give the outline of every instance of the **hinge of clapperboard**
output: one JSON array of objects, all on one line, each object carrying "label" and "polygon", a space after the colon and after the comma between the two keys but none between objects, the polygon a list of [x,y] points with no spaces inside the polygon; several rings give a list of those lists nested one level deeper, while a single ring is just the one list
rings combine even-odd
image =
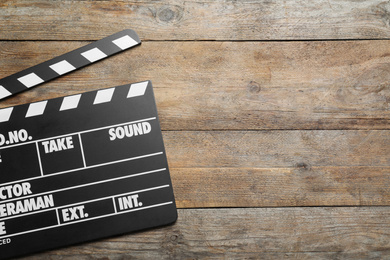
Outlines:
[{"label": "hinge of clapperboard", "polygon": [[[54,58],[16,73],[1,79],[0,80],[0,100],[4,99],[16,94],[27,90],[31,88],[54,79],[78,69],[84,67],[108,57],[141,44],[141,41],[136,32],[130,29],[126,29],[77,49]],[[6,114],[2,115],[0,110],[0,123],[2,116],[10,117],[7,110],[3,109]],[[0,164],[2,161],[0,153]]]}]

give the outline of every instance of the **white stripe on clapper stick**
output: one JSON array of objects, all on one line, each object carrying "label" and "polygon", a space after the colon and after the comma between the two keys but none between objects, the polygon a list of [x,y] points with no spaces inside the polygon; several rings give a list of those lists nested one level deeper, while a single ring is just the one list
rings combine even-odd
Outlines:
[{"label": "white stripe on clapper stick", "polygon": [[109,88],[111,89],[107,89],[99,90],[96,94],[96,95],[95,99],[93,103],[94,105],[97,104],[109,102],[111,101],[115,88]]},{"label": "white stripe on clapper stick", "polygon": [[60,111],[72,109],[77,108],[78,105],[81,97],[81,94],[77,94],[79,95],[76,95],[64,97],[63,101],[60,108]]},{"label": "white stripe on clapper stick", "polygon": [[49,101],[45,100],[47,101],[43,101],[30,104],[26,115],[26,119],[28,117],[31,117],[43,114],[47,103]]},{"label": "white stripe on clapper stick", "polygon": [[134,83],[136,84],[131,84],[129,92],[127,96],[127,98],[135,97],[137,96],[141,96],[145,94],[146,89],[148,85],[148,81],[144,81],[146,82]]},{"label": "white stripe on clapper stick", "polygon": [[0,84],[0,99],[4,98],[11,95],[13,94],[11,93],[6,89],[2,86]]},{"label": "white stripe on clapper stick", "polygon": [[94,62],[104,58],[108,56],[100,50],[101,49],[95,48],[94,48],[90,50],[82,53],[80,54],[83,56],[91,62]]},{"label": "white stripe on clapper stick", "polygon": [[44,82],[44,80],[39,77],[39,76],[34,73],[31,73],[17,79],[19,81],[28,88],[30,88],[34,86]]},{"label": "white stripe on clapper stick", "polygon": [[1,109],[0,112],[0,122],[5,122],[9,120],[12,112],[13,111],[13,107],[8,107],[10,108]]},{"label": "white stripe on clapper stick", "polygon": [[139,43],[136,41],[129,36],[127,35],[126,35],[122,37],[112,41],[113,43],[123,50],[127,49]]},{"label": "white stripe on clapper stick", "polygon": [[75,70],[76,68],[71,64],[65,60],[59,62],[49,66],[52,70],[54,70],[57,74],[62,75],[71,71]]}]

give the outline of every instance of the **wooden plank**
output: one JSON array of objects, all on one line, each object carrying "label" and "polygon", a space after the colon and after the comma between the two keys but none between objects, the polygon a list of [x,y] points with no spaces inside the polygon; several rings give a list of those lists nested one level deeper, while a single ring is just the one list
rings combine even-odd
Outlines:
[{"label": "wooden plank", "polygon": [[[212,130],[273,129],[390,129],[390,88],[386,87],[390,84],[390,41],[353,41],[339,42],[328,42],[145,42],[141,46],[78,71],[9,99],[1,102],[0,107],[4,107],[108,87],[149,79],[153,81],[161,120],[162,128],[166,130]],[[84,45],[84,42],[0,42],[0,77],[4,77]]]},{"label": "wooden plank", "polygon": [[389,207],[361,207],[344,208],[269,208],[247,209],[201,209],[179,210],[179,218],[176,224],[172,226],[81,245],[24,258],[25,260],[46,259],[116,259],[120,258],[153,259],[213,259],[217,258],[237,259],[241,258],[250,259],[372,259],[382,259],[390,257],[389,248],[390,235]]},{"label": "wooden plank", "polygon": [[170,131],[164,133],[164,138],[178,206],[182,208],[205,207],[219,207],[330,206],[363,205],[389,205],[390,193],[390,161],[388,155],[390,151],[390,131],[325,131],[207,131],[198,132],[190,131]]},{"label": "wooden plank", "polygon": [[170,131],[164,133],[164,137],[176,195],[179,207],[256,207],[279,206],[325,206],[360,205],[389,205],[390,163],[388,156],[390,149],[390,131],[241,131],[237,132],[227,131],[188,132],[184,131]]},{"label": "wooden plank", "polygon": [[261,168],[171,168],[171,175],[177,206],[181,208],[239,207],[280,207],[303,206],[371,206],[390,205],[390,167],[311,167],[302,164],[289,168],[271,168],[267,169]]},{"label": "wooden plank", "polygon": [[2,30],[0,39],[5,40],[95,40],[125,28],[131,28],[137,31],[143,40],[270,40],[337,39],[390,39],[390,6],[387,1],[379,0],[360,1],[346,0],[330,0],[302,1],[298,3],[294,0],[228,1],[221,0],[215,1],[198,0],[194,1],[184,1],[172,0],[159,2],[153,1],[85,1],[13,0],[0,3],[0,26]]},{"label": "wooden plank", "polygon": [[323,131],[199,131],[169,131],[163,133],[169,164],[173,168],[217,168],[221,167],[254,168],[279,168],[302,167],[307,168],[319,166],[330,167],[351,167],[355,166],[386,167],[390,166],[390,131],[383,130],[373,131],[358,131],[327,130]]}]

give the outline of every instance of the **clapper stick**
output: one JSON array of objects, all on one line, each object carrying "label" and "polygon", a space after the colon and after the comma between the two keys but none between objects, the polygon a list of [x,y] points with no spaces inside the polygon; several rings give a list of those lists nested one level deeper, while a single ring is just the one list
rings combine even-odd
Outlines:
[{"label": "clapper stick", "polygon": [[82,47],[47,61],[6,77],[0,80],[0,100],[11,96],[46,82],[83,67],[130,48],[142,44],[136,32],[130,29],[127,29]]}]

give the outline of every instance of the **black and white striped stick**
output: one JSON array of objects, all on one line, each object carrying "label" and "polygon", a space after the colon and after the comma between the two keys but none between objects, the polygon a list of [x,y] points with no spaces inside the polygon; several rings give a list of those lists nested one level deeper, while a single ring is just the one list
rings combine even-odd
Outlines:
[{"label": "black and white striped stick", "polygon": [[77,49],[47,61],[11,75],[0,80],[0,100],[26,90],[33,87],[51,80],[105,58],[140,44],[141,42],[136,32],[130,29],[127,29]]},{"label": "black and white striped stick", "polygon": [[[94,96],[90,101],[94,101],[90,104],[84,104],[88,106],[111,102],[115,91],[119,88],[127,88],[128,90],[126,96],[127,99],[142,96],[144,95],[147,88],[152,83],[149,81],[145,81],[116,87],[103,89],[95,91],[58,98],[54,99],[46,100],[14,107],[9,107],[0,109],[0,126],[1,123],[10,121],[11,116],[15,109],[21,109],[18,113],[20,117],[13,120],[21,120],[25,118],[33,117],[43,115],[47,110],[48,102],[56,102],[59,103],[52,106],[59,108],[58,112],[68,110],[77,109],[79,105],[82,95]],[[54,113],[58,111],[53,110],[48,112]],[[0,147],[2,145],[0,141]]]}]

